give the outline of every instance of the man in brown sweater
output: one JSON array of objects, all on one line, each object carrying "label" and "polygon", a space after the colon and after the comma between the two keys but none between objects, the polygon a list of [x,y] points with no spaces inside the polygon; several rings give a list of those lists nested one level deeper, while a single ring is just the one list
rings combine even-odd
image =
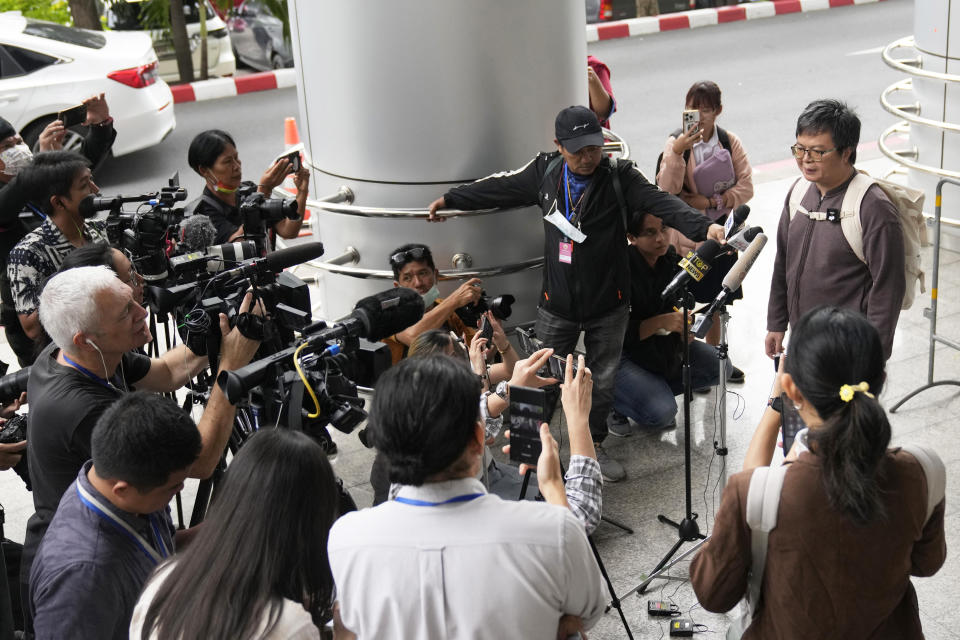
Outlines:
[{"label": "man in brown sweater", "polygon": [[839,221],[839,212],[849,183],[856,174],[854,166],[861,122],[850,108],[837,100],[818,100],[809,104],[797,120],[796,143],[792,148],[803,177],[790,190],[807,187],[800,204],[807,212],[825,212],[826,220],[815,220],[798,211],[791,220],[788,193],[777,232],[777,249],[769,299],[765,351],[772,359],[782,354],[785,332],[806,312],[820,305],[835,305],[857,310],[865,314],[880,333],[885,355],[889,358],[905,288],[903,235],[896,208],[878,186],[873,185],[866,191],[860,207],[864,260],[860,260],[848,244]]}]

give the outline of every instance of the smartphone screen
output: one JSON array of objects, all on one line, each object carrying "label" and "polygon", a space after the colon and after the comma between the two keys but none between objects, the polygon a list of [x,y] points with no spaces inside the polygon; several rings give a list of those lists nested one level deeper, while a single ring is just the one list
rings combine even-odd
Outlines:
[{"label": "smartphone screen", "polygon": [[[552,355],[549,361],[549,364],[551,376],[561,381],[565,380],[566,361],[565,357],[557,355]],[[576,375],[578,369],[577,364],[578,361],[577,354],[574,354],[574,359],[572,371],[572,375]]]},{"label": "smartphone screen", "polygon": [[546,396],[544,390],[511,385],[510,392],[510,460],[535,465],[539,457],[542,448],[539,432],[540,426],[544,420],[546,413]]},{"label": "smartphone screen", "polygon": [[691,129],[697,129],[699,126],[700,117],[699,110],[693,109],[695,110],[684,110],[683,115],[683,125],[682,129],[684,133],[688,133]]},{"label": "smartphone screen", "polygon": [[85,105],[81,104],[63,111],[58,114],[58,119],[63,122],[64,127],[70,127],[83,124],[86,120],[87,113],[87,109]]},{"label": "smartphone screen", "polygon": [[299,151],[295,151],[286,156],[290,163],[292,173],[296,173],[300,170],[302,166],[301,164],[300,153]]}]

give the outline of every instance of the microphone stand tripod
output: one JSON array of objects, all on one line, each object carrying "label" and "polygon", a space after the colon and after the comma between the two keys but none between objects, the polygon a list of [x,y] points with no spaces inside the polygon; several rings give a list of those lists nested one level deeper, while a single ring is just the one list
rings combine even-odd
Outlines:
[{"label": "microphone stand tripod", "polygon": [[[697,522],[698,515],[692,511],[691,482],[691,447],[690,406],[692,399],[692,388],[690,376],[689,332],[689,322],[684,321],[682,335],[682,375],[683,387],[685,474],[685,501],[686,510],[683,518],[679,523],[663,515],[658,515],[658,521],[678,529],[678,540],[659,562],[651,573],[658,574],[685,542],[693,542],[706,538],[700,531]],[[685,321],[688,315],[693,304],[692,297],[685,284],[680,291],[680,300]],[[647,578],[644,582],[633,590],[643,594],[652,578]]]}]

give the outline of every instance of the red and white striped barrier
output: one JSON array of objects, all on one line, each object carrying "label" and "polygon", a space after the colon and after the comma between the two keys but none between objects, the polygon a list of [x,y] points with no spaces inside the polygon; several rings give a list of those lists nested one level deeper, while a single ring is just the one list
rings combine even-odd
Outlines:
[{"label": "red and white striped barrier", "polygon": [[666,14],[658,16],[637,18],[605,23],[586,25],[586,38],[588,43],[612,39],[633,37],[680,29],[690,29],[737,21],[771,17],[785,14],[821,10],[850,5],[873,3],[880,0],[772,0]]},{"label": "red and white striped barrier", "polygon": [[[794,13],[815,11],[845,6],[874,3],[881,0],[766,0],[735,5],[673,13],[652,17],[644,17],[586,26],[586,39],[588,43],[612,39],[634,37],[666,31],[697,28],[744,20],[750,20]],[[262,72],[241,76],[215,79],[171,86],[175,103],[181,103],[230,97],[246,93],[297,86],[295,72],[293,68]]]}]

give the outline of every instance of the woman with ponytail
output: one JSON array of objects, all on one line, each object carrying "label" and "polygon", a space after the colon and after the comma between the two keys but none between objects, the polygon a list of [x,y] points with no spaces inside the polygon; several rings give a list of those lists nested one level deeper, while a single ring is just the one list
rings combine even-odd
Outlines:
[{"label": "woman with ponytail", "polygon": [[[930,576],[942,566],[946,553],[943,500],[927,518],[927,478],[918,460],[898,448],[889,448],[891,427],[878,398],[885,380],[883,345],[876,330],[863,314],[847,309],[823,307],[807,313],[796,325],[779,384],[809,428],[799,433],[793,450],[788,454],[776,525],[769,535],[759,608],[742,638],[923,639],[916,596],[909,576]],[[746,593],[751,565],[751,531],[745,518],[752,468],[730,477],[712,534],[691,565],[691,580],[701,604],[709,611],[728,612]]]}]

